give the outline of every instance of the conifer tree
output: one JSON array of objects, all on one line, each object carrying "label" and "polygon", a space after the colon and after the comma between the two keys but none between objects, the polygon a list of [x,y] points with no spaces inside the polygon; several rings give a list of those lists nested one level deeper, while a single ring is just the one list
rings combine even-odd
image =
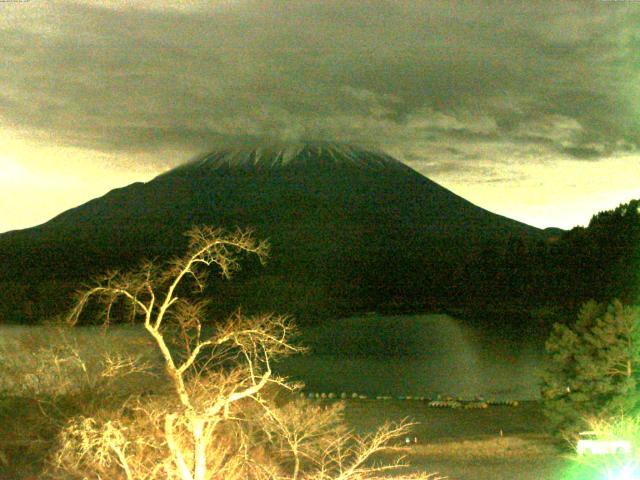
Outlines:
[{"label": "conifer tree", "polygon": [[617,299],[607,305],[590,301],[583,305],[573,326],[556,324],[545,346],[547,359],[542,376],[541,392],[545,405],[545,412],[555,432],[564,435],[571,435],[586,427],[587,419],[597,417],[602,418],[636,411],[640,405],[640,396],[635,390],[640,381],[640,330],[638,308],[624,305]]}]

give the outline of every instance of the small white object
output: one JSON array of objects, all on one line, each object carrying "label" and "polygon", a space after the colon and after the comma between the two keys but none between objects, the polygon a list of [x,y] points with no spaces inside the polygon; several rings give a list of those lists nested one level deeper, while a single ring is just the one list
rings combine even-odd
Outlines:
[{"label": "small white object", "polygon": [[598,438],[597,433],[593,431],[579,432],[579,439],[576,448],[577,453],[580,455],[587,455],[626,454],[630,454],[632,450],[631,444],[629,441],[622,439],[602,439]]}]

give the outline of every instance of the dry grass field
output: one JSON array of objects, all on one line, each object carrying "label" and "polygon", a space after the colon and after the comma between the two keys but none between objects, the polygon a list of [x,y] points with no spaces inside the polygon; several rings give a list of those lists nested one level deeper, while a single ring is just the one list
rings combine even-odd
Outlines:
[{"label": "dry grass field", "polygon": [[421,401],[405,401],[353,400],[346,403],[346,418],[350,426],[361,431],[371,430],[378,422],[389,420],[394,421],[406,417],[418,423],[413,429],[417,442],[401,449],[412,466],[409,471],[426,471],[444,473],[452,480],[562,480],[564,472],[573,462],[569,455],[544,432],[544,423],[539,402],[525,402],[516,407],[498,406],[475,410],[431,408]]},{"label": "dry grass field", "polygon": [[562,478],[562,473],[570,461],[562,456],[556,447],[550,444],[546,438],[529,436],[507,436],[509,437],[435,442],[410,448],[407,456],[413,471],[425,470],[446,473],[451,480],[549,480]]}]

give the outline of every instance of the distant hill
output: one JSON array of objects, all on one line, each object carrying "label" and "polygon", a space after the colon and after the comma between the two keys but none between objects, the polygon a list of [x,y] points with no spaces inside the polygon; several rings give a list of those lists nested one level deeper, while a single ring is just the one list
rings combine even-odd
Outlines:
[{"label": "distant hill", "polygon": [[0,235],[0,281],[14,289],[15,302],[31,301],[36,316],[48,314],[63,307],[46,299],[61,284],[65,291],[78,282],[109,268],[127,268],[144,257],[165,257],[179,252],[186,245],[182,233],[195,224],[208,224],[229,228],[253,228],[256,237],[268,239],[272,246],[270,264],[263,269],[248,263],[244,273],[219,291],[217,306],[223,311],[241,303],[250,310],[271,309],[303,315],[333,315],[388,308],[421,309],[458,303],[464,295],[465,269],[487,246],[515,238],[529,242],[542,241],[558,231],[547,232],[484,210],[448,190],[386,154],[340,144],[311,142],[280,146],[259,146],[215,151],[165,173],[146,183],[134,183],[67,211],[41,226]]}]

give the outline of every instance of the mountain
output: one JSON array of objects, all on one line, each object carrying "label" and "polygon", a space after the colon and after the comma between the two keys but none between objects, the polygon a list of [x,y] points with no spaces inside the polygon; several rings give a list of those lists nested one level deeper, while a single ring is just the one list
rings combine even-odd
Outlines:
[{"label": "mountain", "polygon": [[485,210],[460,197],[384,153],[335,143],[307,142],[281,146],[269,145],[217,150],[167,172],[146,183],[133,183],[61,214],[41,226],[0,235],[1,283],[24,286],[35,300],[58,282],[68,286],[106,269],[131,266],[143,257],[166,257],[180,251],[186,243],[182,234],[193,224],[208,224],[230,228],[252,228],[258,238],[267,238],[273,246],[269,265],[261,270],[248,263],[245,273],[221,289],[220,309],[239,302],[251,309],[273,308],[305,315],[339,314],[397,304],[424,306],[451,303],[464,294],[464,266],[487,245],[509,238],[544,239],[543,231]]}]

